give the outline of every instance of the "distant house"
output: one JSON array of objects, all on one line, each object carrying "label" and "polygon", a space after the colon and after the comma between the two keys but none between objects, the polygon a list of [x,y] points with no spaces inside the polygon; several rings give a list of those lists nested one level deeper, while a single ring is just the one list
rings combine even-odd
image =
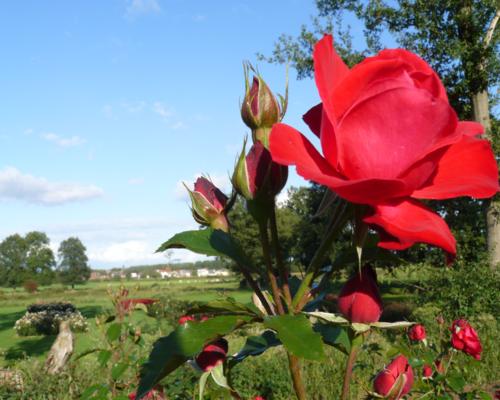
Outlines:
[{"label": "distant house", "polygon": [[101,272],[97,271],[92,271],[90,275],[89,280],[93,281],[100,280],[104,280],[109,278],[107,272],[105,271]]},{"label": "distant house", "polygon": [[228,276],[230,275],[230,271],[226,269],[214,269],[202,268],[197,270],[197,273],[198,277],[205,277],[224,276]]},{"label": "distant house", "polygon": [[141,274],[136,272],[131,272],[130,274],[130,278],[135,279],[139,279],[141,278]]},{"label": "distant house", "polygon": [[169,268],[165,268],[167,269],[157,269],[156,272],[160,275],[162,279],[169,278],[176,278],[191,277],[192,275],[192,271],[187,269],[183,269],[173,270]]}]

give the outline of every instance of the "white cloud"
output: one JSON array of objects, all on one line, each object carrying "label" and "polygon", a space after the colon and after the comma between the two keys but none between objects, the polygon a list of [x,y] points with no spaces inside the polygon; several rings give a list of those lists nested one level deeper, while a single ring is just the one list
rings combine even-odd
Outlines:
[{"label": "white cloud", "polygon": [[158,102],[158,101],[153,103],[153,111],[157,114],[166,119],[172,116],[173,115],[173,111],[167,107],[161,102]]},{"label": "white cloud", "polygon": [[61,147],[74,147],[82,144],[85,143],[85,140],[78,136],[64,137],[58,135],[54,133],[44,133],[40,136],[45,140],[52,142]]},{"label": "white cloud", "polygon": [[7,167],[0,171],[0,200],[22,200],[31,203],[46,205],[56,205],[95,198],[103,195],[103,190],[93,185],[83,185],[76,183],[51,182],[41,177],[36,177],[28,174],[24,174],[14,167]]},{"label": "white cloud", "polygon": [[139,16],[139,15],[154,14],[161,12],[161,8],[158,0],[127,0],[127,6],[125,16],[129,18],[133,18]]},{"label": "white cloud", "polygon": [[[183,182],[192,190],[195,182],[197,178],[202,176],[206,176],[208,174],[196,173],[191,179],[181,180],[177,181],[176,186],[174,190],[174,195],[177,200],[187,201],[189,200],[189,196],[185,186],[184,186]],[[217,187],[224,193],[228,196],[231,191],[232,186],[229,175],[225,174],[211,174],[207,176],[214,184]]]},{"label": "white cloud", "polygon": [[97,262],[108,263],[116,263],[120,264],[128,263],[157,262],[161,262],[165,260],[165,256],[155,253],[155,250],[147,241],[133,240],[123,242],[113,243],[101,249],[99,249],[89,253],[89,258]]},{"label": "white cloud", "polygon": [[172,124],[170,128],[174,130],[179,130],[188,128],[187,127],[187,125],[181,121],[177,121],[176,123]]},{"label": "white cloud", "polygon": [[128,180],[128,184],[131,185],[140,185],[144,183],[144,179],[142,178],[131,178]]},{"label": "white cloud", "polygon": [[201,14],[198,14],[193,17],[193,21],[198,22],[202,22],[206,20],[207,18],[206,16]]},{"label": "white cloud", "polygon": [[137,101],[135,102],[122,102],[121,105],[127,112],[132,113],[138,113],[142,111],[143,111],[146,106],[147,105],[145,101]]}]

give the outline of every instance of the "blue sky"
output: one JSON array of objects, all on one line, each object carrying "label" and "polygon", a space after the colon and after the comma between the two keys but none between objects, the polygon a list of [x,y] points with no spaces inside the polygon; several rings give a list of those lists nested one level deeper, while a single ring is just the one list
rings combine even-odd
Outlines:
[{"label": "blue sky", "polygon": [[[64,0],[45,2],[33,0],[4,2],[0,15],[0,47],[2,54],[0,81],[0,207],[1,213],[0,240],[9,234],[40,230],[48,234],[55,250],[60,241],[70,236],[78,236],[86,246],[92,267],[99,268],[166,261],[165,256],[152,254],[158,245],[178,231],[197,228],[189,213],[187,197],[179,182],[193,182],[198,174],[207,173],[228,191],[227,180],[247,130],[239,118],[239,105],[244,89],[242,60],[256,61],[256,53],[270,54],[275,41],[281,33],[296,34],[315,12],[313,0],[258,1],[117,0],[68,2]],[[290,78],[290,106],[285,121],[305,131],[300,116],[318,101],[312,80],[296,81],[293,70]],[[284,93],[285,67],[258,63],[260,71],[274,91]],[[195,256],[179,250],[172,257],[176,260],[195,260]],[[296,186],[304,182],[292,173],[289,181]]]}]

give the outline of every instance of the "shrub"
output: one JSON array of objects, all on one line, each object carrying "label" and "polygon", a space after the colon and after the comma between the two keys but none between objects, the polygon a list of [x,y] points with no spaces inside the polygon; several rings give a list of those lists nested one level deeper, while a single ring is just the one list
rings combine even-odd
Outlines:
[{"label": "shrub", "polygon": [[453,319],[485,313],[490,314],[498,318],[499,314],[498,304],[500,303],[500,271],[497,269],[492,271],[486,262],[482,262],[451,268],[445,268],[435,271],[424,284],[425,289],[416,299],[419,305],[432,304],[439,308],[444,316]]},{"label": "shrub", "polygon": [[24,288],[26,292],[31,293],[35,293],[38,289],[38,282],[37,282],[33,280],[26,280],[23,285]]},{"label": "shrub", "polygon": [[14,328],[19,336],[46,335],[56,335],[59,331],[59,325],[61,321],[66,320],[70,322],[71,329],[75,332],[85,332],[88,328],[87,323],[81,313],[70,303],[51,303],[49,304],[36,304],[29,306],[24,316],[16,322]]}]

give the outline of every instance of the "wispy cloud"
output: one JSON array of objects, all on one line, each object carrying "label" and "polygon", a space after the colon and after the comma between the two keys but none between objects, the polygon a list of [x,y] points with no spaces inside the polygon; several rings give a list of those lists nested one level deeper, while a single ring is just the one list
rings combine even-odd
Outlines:
[{"label": "wispy cloud", "polygon": [[45,205],[57,205],[96,198],[103,195],[103,190],[96,186],[92,185],[84,185],[76,183],[51,182],[44,178],[22,173],[17,169],[13,167],[6,167],[0,171],[0,200],[19,200],[31,203]]},{"label": "wispy cloud", "polygon": [[173,111],[164,104],[158,101],[153,103],[153,108],[152,106],[153,112],[154,112],[159,115],[163,118],[165,119],[169,118],[173,115]]},{"label": "wispy cloud", "polygon": [[207,18],[206,16],[201,14],[196,14],[198,15],[193,16],[193,21],[198,22],[202,22],[206,20]]},{"label": "wispy cloud", "polygon": [[144,183],[144,179],[143,178],[139,178],[135,177],[136,178],[131,178],[128,180],[128,184],[131,185],[140,185]]},{"label": "wispy cloud", "polygon": [[125,16],[132,19],[141,15],[156,14],[161,12],[161,8],[158,0],[128,0],[126,9]]},{"label": "wispy cloud", "polygon": [[121,105],[127,112],[132,113],[138,113],[144,110],[147,104],[145,101],[137,101],[135,102],[122,102]]},{"label": "wispy cloud", "polygon": [[47,133],[43,133],[41,136],[43,139],[53,143],[60,147],[64,147],[64,148],[77,146],[81,145],[86,142],[84,139],[78,136],[64,137],[51,132]]}]

